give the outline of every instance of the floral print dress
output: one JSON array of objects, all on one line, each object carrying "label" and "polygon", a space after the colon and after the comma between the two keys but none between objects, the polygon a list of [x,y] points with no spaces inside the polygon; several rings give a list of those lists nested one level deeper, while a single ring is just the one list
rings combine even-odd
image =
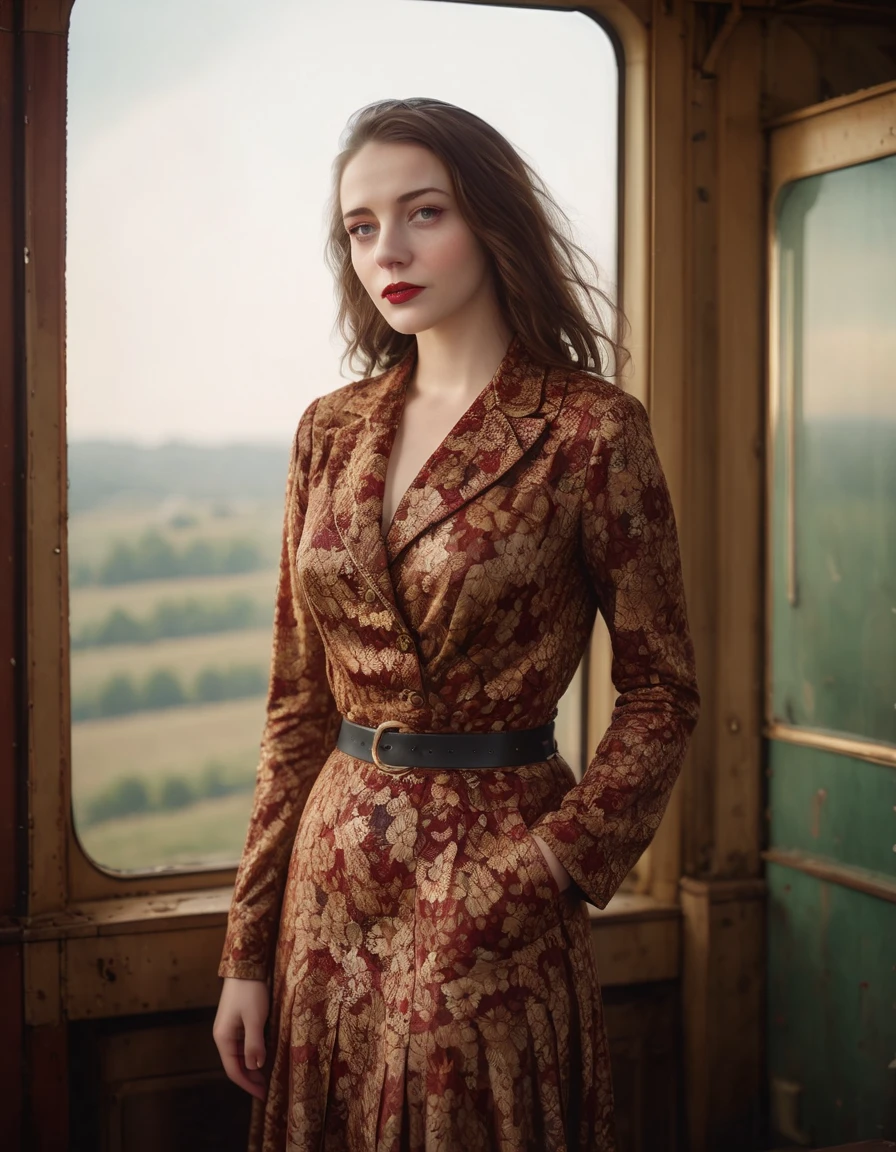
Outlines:
[{"label": "floral print dress", "polygon": [[[414,352],[381,375],[350,384],[312,403],[299,422],[290,461],[268,706],[253,810],[234,893],[219,975],[272,981],[265,1103],[254,1102],[252,1152],[610,1152],[615,1147],[609,1059],[585,900],[603,908],[658,827],[697,716],[698,701],[673,512],[644,409],[636,399],[590,373],[539,366],[516,335],[495,375],[418,474],[400,503],[384,540],[381,525],[385,472],[414,364]],[[608,729],[579,783],[561,756],[515,769],[389,773],[334,749],[340,716],[373,728],[388,718],[416,731],[490,732],[541,726],[552,719],[585,649],[597,610],[609,627],[618,700]],[[574,881],[561,895],[531,832],[548,842]]]}]

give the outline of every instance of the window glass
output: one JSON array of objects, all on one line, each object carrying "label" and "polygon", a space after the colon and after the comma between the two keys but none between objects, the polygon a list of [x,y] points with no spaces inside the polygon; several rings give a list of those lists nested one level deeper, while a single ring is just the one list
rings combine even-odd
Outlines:
[{"label": "window glass", "polygon": [[[290,442],[300,415],[311,399],[341,385],[332,286],[322,258],[330,169],[346,119],[358,107],[386,96],[430,95],[469,107],[504,132],[534,164],[564,206],[611,287],[615,279],[618,72],[610,40],[598,25],[580,13],[399,0],[321,2],[206,0],[79,0],[73,9],[69,59],[67,322],[73,799],[77,833],[88,854],[109,869],[195,868],[235,861],[243,844],[264,717],[283,494]],[[579,765],[581,693],[576,686],[562,704],[562,752]]]},{"label": "window glass", "polygon": [[896,155],[798,181],[783,189],[777,208],[779,307],[778,388],[773,400],[774,483],[772,516],[773,646],[772,701],[775,720],[896,744],[896,326]]}]

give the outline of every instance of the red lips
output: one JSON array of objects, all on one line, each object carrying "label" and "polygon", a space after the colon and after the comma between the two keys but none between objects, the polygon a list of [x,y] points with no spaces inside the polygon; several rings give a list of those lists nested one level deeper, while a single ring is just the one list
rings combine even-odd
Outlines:
[{"label": "red lips", "polygon": [[413,298],[425,289],[423,287],[405,282],[399,282],[391,284],[383,291],[382,296],[393,304],[401,304]]},{"label": "red lips", "polygon": [[382,295],[384,297],[407,290],[420,288],[421,286],[405,282],[397,282],[389,285],[383,290]]}]

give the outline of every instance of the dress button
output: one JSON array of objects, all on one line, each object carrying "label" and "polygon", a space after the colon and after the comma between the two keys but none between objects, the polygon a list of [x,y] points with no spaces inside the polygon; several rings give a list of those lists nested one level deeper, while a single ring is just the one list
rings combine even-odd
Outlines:
[{"label": "dress button", "polygon": [[376,594],[372,589],[368,588],[364,594],[364,598],[367,603],[373,603],[376,599]]},{"label": "dress button", "polygon": [[406,633],[402,633],[397,636],[396,644],[400,651],[405,652],[409,651],[412,643],[410,638]]},{"label": "dress button", "polygon": [[414,692],[410,694],[409,699],[410,703],[416,707],[421,707],[424,703],[424,698],[420,693]]}]

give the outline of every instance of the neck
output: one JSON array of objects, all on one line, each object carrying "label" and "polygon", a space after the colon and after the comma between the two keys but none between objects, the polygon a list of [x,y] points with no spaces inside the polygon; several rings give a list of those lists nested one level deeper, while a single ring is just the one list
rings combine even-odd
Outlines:
[{"label": "neck", "polygon": [[414,392],[420,396],[462,399],[466,397],[472,400],[491,379],[504,357],[514,334],[496,307],[488,310],[478,309],[474,315],[453,317],[446,323],[417,335],[417,358],[413,384]]}]

